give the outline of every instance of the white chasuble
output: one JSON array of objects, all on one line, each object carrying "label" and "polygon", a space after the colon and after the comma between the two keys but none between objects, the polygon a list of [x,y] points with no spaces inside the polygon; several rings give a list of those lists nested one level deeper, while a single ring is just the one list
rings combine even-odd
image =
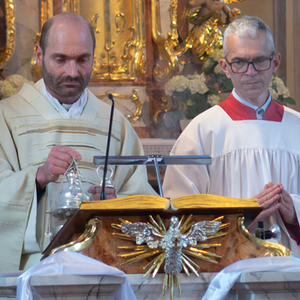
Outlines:
[{"label": "white chasuble", "polygon": [[[97,98],[90,92],[88,100],[80,117],[76,119],[63,119],[60,115],[44,97],[41,92],[41,80],[33,86],[25,84],[19,93],[9,98],[0,101],[0,188],[1,192],[0,203],[0,271],[18,270],[22,252],[30,252],[35,247],[29,244],[25,244],[25,248],[29,245],[29,249],[23,249],[23,244],[30,215],[36,214],[36,237],[41,251],[46,247],[48,242],[44,242],[45,232],[47,228],[45,221],[45,212],[47,208],[47,194],[52,191],[47,191],[38,204],[35,212],[30,210],[35,207],[35,195],[36,187],[35,183],[36,173],[39,167],[44,164],[52,147],[57,144],[72,147],[82,155],[82,159],[79,163],[79,169],[82,176],[82,180],[89,184],[99,185],[99,178],[96,173],[96,167],[93,163],[93,156],[105,156],[110,114],[110,106]],[[109,155],[114,156],[143,155],[143,148],[131,125],[119,111],[115,109],[112,130]],[[146,166],[114,166],[114,183],[118,197],[137,194],[156,194],[148,183],[146,170]]]}]

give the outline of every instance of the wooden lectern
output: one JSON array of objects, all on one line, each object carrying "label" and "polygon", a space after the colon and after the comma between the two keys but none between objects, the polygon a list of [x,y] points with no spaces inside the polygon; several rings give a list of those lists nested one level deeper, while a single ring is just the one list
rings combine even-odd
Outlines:
[{"label": "wooden lectern", "polygon": [[[187,262],[187,270],[190,263],[196,272],[217,272],[235,262],[243,259],[267,256],[284,256],[291,255],[291,251],[281,245],[256,238],[245,229],[243,221],[244,217],[255,218],[262,209],[255,199],[240,199],[209,195],[192,195],[176,198],[171,201],[165,198],[146,195],[136,195],[111,200],[83,202],[77,214],[64,225],[44,252],[44,258],[59,251],[76,251],[120,269],[129,274],[136,273],[145,273],[145,266],[151,264],[157,255],[166,250],[158,248],[152,249],[145,244],[137,245],[135,237],[131,237],[121,231],[121,223],[125,224],[134,223],[154,224],[158,236],[163,236],[170,226],[170,218],[177,217],[180,221],[181,233],[186,234],[196,222],[218,220],[222,223],[219,229],[215,234],[208,236],[206,242],[198,241],[196,246],[181,247]],[[164,273],[163,262],[156,272]],[[166,228],[159,233],[159,227]],[[181,272],[187,271],[184,267]],[[156,255],[153,250],[157,250]]]},{"label": "wooden lectern", "polygon": [[155,155],[142,157],[93,157],[96,165],[107,164],[124,165],[155,164],[159,188],[161,196],[139,195],[131,196],[109,200],[83,202],[77,214],[64,225],[44,252],[44,258],[59,251],[76,251],[120,269],[128,274],[144,274],[145,278],[151,273],[154,278],[157,273],[164,273],[163,288],[164,295],[169,285],[170,296],[173,300],[173,286],[176,285],[180,295],[179,273],[183,272],[188,275],[192,273],[199,277],[199,272],[218,272],[230,264],[243,259],[267,256],[284,256],[291,255],[291,251],[281,245],[263,240],[255,237],[248,232],[244,226],[244,217],[254,219],[262,210],[256,199],[240,199],[209,195],[189,195],[169,200],[163,197],[158,166],[170,164],[211,164],[211,157],[207,156],[170,156],[164,157]]}]

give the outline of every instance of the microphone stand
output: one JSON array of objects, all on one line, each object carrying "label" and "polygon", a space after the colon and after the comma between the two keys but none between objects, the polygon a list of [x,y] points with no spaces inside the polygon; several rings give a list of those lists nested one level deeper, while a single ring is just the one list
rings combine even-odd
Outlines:
[{"label": "microphone stand", "polygon": [[114,109],[114,101],[113,96],[112,94],[108,94],[108,98],[112,101],[112,105],[111,110],[109,127],[107,144],[105,160],[103,176],[102,186],[102,190],[100,200],[106,200],[107,198],[106,194],[105,193],[106,178],[108,162],[109,150],[110,146],[111,134],[112,125]]}]

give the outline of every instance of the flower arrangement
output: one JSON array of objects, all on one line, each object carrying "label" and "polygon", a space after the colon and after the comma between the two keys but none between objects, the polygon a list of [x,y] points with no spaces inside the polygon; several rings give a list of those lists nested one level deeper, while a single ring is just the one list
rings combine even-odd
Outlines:
[{"label": "flower arrangement", "polygon": [[272,99],[280,104],[286,105],[285,104],[287,103],[293,105],[295,105],[296,104],[294,99],[290,97],[289,91],[282,80],[278,77],[277,76],[273,76],[269,86],[269,89],[271,93]]},{"label": "flower arrangement", "polygon": [[0,80],[0,99],[3,99],[13,95],[17,93],[21,88],[25,82],[33,85],[35,83],[33,82],[28,80],[22,76],[17,74],[13,74],[15,75],[8,76],[5,80]]},{"label": "flower arrangement", "polygon": [[212,104],[218,103],[219,99],[217,90],[213,87],[209,87],[206,83],[206,77],[203,75],[195,75],[190,77],[186,77],[181,75],[178,75],[173,77],[166,83],[165,88],[165,94],[175,99],[177,103],[181,101],[184,105],[182,108],[185,113],[185,117],[188,119],[192,119],[201,112],[209,108]]},{"label": "flower arrangement", "polygon": [[219,92],[229,92],[233,89],[233,85],[232,84],[231,79],[227,78],[220,66],[219,61],[223,56],[223,50],[219,49],[218,49],[209,55],[203,66],[202,73],[206,76],[207,80],[207,85],[215,87]]},{"label": "flower arrangement", "polygon": [[[165,94],[175,100],[176,103],[181,102],[181,106],[177,104],[175,106],[184,112],[184,118],[191,119],[200,113],[214,105],[218,104],[222,101],[219,95],[222,92],[230,92],[233,88],[231,80],[226,77],[219,64],[219,59],[223,57],[223,50],[216,50],[208,57],[203,66],[201,75],[198,74],[186,77],[181,75],[173,76],[165,85]],[[294,105],[295,101],[289,96],[289,92],[283,82],[279,77],[273,76],[269,87],[273,100],[281,104],[286,104],[286,103]]]}]

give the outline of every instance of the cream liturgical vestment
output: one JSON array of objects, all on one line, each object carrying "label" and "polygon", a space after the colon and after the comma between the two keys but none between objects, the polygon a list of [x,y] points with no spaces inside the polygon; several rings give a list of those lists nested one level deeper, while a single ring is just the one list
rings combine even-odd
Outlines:
[{"label": "cream liturgical vestment", "polygon": [[[286,107],[282,108],[282,119],[278,118],[277,121],[248,119],[234,120],[234,112],[230,112],[233,118],[218,104],[194,118],[177,140],[171,152],[172,155],[212,155],[212,164],[207,166],[193,165],[186,165],[168,166],[165,174],[163,187],[165,196],[172,198],[192,194],[210,194],[238,198],[253,198],[263,190],[265,184],[271,182],[275,184],[282,183],[284,187],[292,196],[299,221],[300,218],[300,113]],[[291,238],[278,211],[269,218],[264,220],[264,226],[267,231],[274,222],[281,227],[282,237],[281,243],[291,249],[296,257],[300,257],[299,248],[295,240]],[[272,101],[271,106],[275,112],[279,106]]]},{"label": "cream liturgical vestment", "polygon": [[[82,159],[79,163],[79,168],[83,181],[91,185],[99,185],[99,178],[96,173],[97,166],[93,165],[93,156],[105,156],[111,106],[96,98],[90,91],[86,104],[80,117],[76,119],[64,119],[43,96],[41,80],[33,86],[25,84],[19,93],[9,98],[0,101],[0,189],[1,193],[0,202],[0,271],[10,271],[19,269],[22,253],[41,252],[47,245],[48,241],[45,241],[45,234],[47,227],[45,215],[49,202],[48,195],[54,195],[53,191],[49,191],[51,184],[48,185],[42,199],[37,203],[35,178],[38,168],[45,162],[52,147],[57,144],[72,147],[82,155]],[[130,124],[120,112],[115,109],[112,130],[109,155],[114,156],[143,155],[142,145]],[[118,197],[137,194],[156,194],[148,183],[146,170],[146,166],[120,166],[114,168],[114,176],[113,180]],[[33,228],[32,232],[26,229],[29,225]],[[58,184],[51,185],[57,188]]]}]

